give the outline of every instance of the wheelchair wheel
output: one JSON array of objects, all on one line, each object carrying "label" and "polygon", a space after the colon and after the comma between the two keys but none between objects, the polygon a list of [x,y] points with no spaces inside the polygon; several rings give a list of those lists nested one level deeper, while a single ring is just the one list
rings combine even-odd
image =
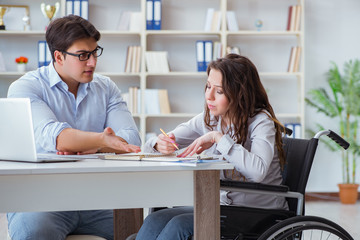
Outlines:
[{"label": "wheelchair wheel", "polygon": [[324,239],[331,240],[335,239],[340,240],[353,240],[349,233],[341,227],[335,223],[329,220],[320,217],[310,216],[297,216],[282,221],[270,228],[261,235],[257,240],[320,240]]}]

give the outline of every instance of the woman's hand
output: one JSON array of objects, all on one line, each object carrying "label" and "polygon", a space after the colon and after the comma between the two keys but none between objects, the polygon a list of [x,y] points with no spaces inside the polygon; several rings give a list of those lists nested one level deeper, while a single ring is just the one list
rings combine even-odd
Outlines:
[{"label": "woman's hand", "polygon": [[164,154],[168,154],[173,153],[176,149],[173,144],[173,143],[176,144],[175,140],[175,136],[171,133],[167,135],[170,137],[165,136],[164,134],[160,134],[157,139],[155,147],[156,150]]},{"label": "woman's hand", "polygon": [[220,140],[223,135],[221,132],[216,131],[212,131],[198,138],[190,145],[189,146],[179,157],[182,157],[191,156],[196,153],[196,154],[200,154],[201,153],[205,150],[209,148],[215,143],[216,143]]}]

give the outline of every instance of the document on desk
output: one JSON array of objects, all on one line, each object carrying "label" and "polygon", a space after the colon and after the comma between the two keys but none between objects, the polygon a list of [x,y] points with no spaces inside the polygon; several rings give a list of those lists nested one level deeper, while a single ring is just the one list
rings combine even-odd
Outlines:
[{"label": "document on desk", "polygon": [[205,163],[212,163],[216,161],[223,161],[218,159],[218,157],[202,155],[197,155],[185,157],[177,157],[176,153],[169,154],[153,153],[126,153],[126,154],[104,155],[99,158],[101,158],[106,160],[110,160],[137,161],[152,161],[157,162],[172,163],[176,164],[185,165],[195,166],[196,164]]}]

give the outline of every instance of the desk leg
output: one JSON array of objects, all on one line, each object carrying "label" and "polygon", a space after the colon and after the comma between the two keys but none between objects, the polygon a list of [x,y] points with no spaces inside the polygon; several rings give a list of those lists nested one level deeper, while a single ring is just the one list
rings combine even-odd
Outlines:
[{"label": "desk leg", "polygon": [[138,232],[143,222],[143,210],[144,209],[141,208],[137,209],[115,209],[114,212],[114,240],[124,240],[130,235]]},{"label": "desk leg", "polygon": [[194,235],[196,240],[216,240],[220,239],[220,174],[218,170],[203,170],[199,171],[194,171]]}]

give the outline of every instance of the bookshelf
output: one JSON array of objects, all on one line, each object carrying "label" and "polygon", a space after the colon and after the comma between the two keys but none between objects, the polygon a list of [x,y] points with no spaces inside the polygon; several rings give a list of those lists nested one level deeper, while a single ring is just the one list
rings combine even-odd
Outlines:
[{"label": "bookshelf", "polygon": [[[145,99],[141,97],[141,112],[133,115],[143,140],[148,132],[160,133],[160,127],[166,131],[173,129],[176,125],[189,119],[202,111],[204,103],[204,85],[207,77],[205,72],[197,72],[195,44],[197,40],[221,41],[223,53],[227,46],[238,46],[242,54],[249,57],[258,68],[263,83],[268,92],[270,100],[280,121],[284,123],[301,123],[303,133],[305,128],[304,107],[304,0],[278,0],[274,1],[256,0],[188,0],[179,1],[169,0],[162,0],[162,30],[146,30],[146,0],[107,0],[99,2],[89,0],[89,19],[103,35],[98,44],[104,48],[104,54],[98,59],[97,73],[110,77],[123,92],[128,92],[129,87],[137,87],[141,89],[168,89],[171,114],[144,114]],[[15,0],[10,4],[26,4],[30,6],[31,31],[0,31],[0,51],[6,59],[11,59],[6,64],[7,72],[0,73],[0,97],[6,97],[6,89],[11,83],[22,75],[16,72],[15,64],[11,61],[22,54],[29,58],[28,70],[37,69],[37,42],[44,39],[44,28],[46,21],[40,11],[41,0],[35,0],[30,2],[23,0]],[[167,51],[170,73],[150,73],[146,71],[145,51]],[[141,22],[140,31],[122,31],[116,30],[122,11],[132,11],[141,13]],[[124,73],[126,60],[127,48],[131,45],[140,45],[142,51],[140,64],[141,68],[139,73]],[[300,31],[286,31],[289,5],[302,5]],[[221,12],[221,25],[219,31],[203,31],[208,7]],[[287,72],[291,47],[301,46],[301,58],[299,71],[292,73]],[[239,27],[239,31],[228,31],[226,25],[226,11],[234,11],[236,16]],[[263,27],[258,32],[254,24],[255,19],[262,19]]]}]

